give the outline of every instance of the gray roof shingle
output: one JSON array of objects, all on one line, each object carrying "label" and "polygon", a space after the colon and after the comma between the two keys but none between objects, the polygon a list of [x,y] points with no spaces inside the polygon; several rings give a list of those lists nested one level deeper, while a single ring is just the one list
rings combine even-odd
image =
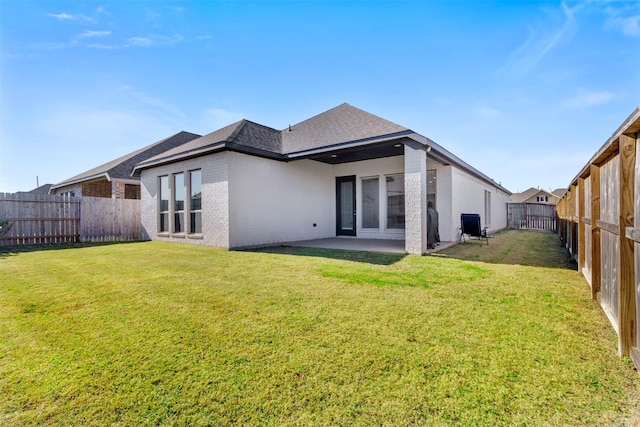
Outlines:
[{"label": "gray roof shingle", "polygon": [[84,181],[108,174],[109,178],[131,179],[131,174],[135,165],[151,157],[155,156],[168,150],[173,149],[201,136],[189,132],[181,131],[181,132],[161,140],[128,154],[77,175],[52,186],[53,189],[79,182]]},{"label": "gray roof shingle", "polygon": [[180,146],[167,151],[141,162],[139,166],[161,162],[166,159],[170,159],[176,156],[184,157],[208,149],[223,148],[234,149],[248,152],[257,151],[265,153],[281,154],[281,135],[279,131],[244,119],[222,128],[204,136],[200,137]]},{"label": "gray roof shingle", "polygon": [[345,103],[281,131],[249,121],[244,119],[156,156],[141,162],[138,166],[142,168],[178,157],[190,156],[207,149],[232,149],[238,151],[252,153],[258,152],[269,157],[278,158],[285,158],[287,154],[325,147],[347,142],[357,141],[405,132],[410,130]]},{"label": "gray roof shingle", "polygon": [[345,103],[344,103],[336,107],[290,127],[282,131],[283,153],[292,153],[329,146],[346,142],[356,141],[408,131],[408,129]]}]

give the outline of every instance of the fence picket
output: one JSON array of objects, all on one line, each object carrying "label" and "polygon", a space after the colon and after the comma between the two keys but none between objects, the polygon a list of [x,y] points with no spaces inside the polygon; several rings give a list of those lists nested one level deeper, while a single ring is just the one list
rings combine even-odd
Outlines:
[{"label": "fence picket", "polygon": [[557,232],[557,226],[556,206],[552,205],[536,203],[507,203],[508,224],[508,228],[524,229],[539,230],[543,230]]},{"label": "fence picket", "polygon": [[141,236],[140,211],[140,200],[85,197],[80,198],[67,196],[34,195],[26,193],[0,193],[0,220],[8,220],[12,227],[0,235],[0,246],[20,246],[56,243],[114,241],[139,241]]}]

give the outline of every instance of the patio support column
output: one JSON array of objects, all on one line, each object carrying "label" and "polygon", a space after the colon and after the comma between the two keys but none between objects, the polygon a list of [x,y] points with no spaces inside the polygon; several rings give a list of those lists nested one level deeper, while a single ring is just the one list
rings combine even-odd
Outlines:
[{"label": "patio support column", "polygon": [[417,142],[410,141],[404,144],[405,189],[405,250],[411,254],[423,254],[427,252],[427,178],[426,155],[425,147]]}]

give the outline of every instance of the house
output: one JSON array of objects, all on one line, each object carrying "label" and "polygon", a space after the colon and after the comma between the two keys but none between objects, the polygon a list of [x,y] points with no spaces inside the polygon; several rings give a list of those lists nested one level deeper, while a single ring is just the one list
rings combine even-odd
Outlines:
[{"label": "house", "polygon": [[347,104],[343,104],[283,130],[277,130],[246,120],[242,120],[138,163],[134,168],[133,176],[141,180],[141,209],[143,236],[148,239],[200,244],[232,249],[270,245],[290,241],[336,237],[390,239],[404,240],[406,252],[420,255],[427,252],[427,202],[431,201],[439,212],[441,241],[454,241],[459,238],[460,213],[480,213],[484,225],[493,231],[507,227],[506,206],[511,192],[431,140],[408,129]]},{"label": "house", "polygon": [[176,134],[85,172],[54,185],[49,189],[49,194],[61,195],[127,199],[140,199],[140,183],[139,178],[130,176],[135,165],[140,162],[199,137],[200,135],[182,131]]},{"label": "house", "polygon": [[513,203],[540,203],[545,204],[556,205],[561,197],[556,194],[562,189],[556,190],[553,192],[548,192],[542,189],[537,189],[532,187],[525,191],[520,193],[515,193],[511,195],[510,202]]},{"label": "house", "polygon": [[52,184],[46,184],[39,186],[29,191],[19,191],[15,193],[17,194],[23,194],[44,195],[48,195]]}]

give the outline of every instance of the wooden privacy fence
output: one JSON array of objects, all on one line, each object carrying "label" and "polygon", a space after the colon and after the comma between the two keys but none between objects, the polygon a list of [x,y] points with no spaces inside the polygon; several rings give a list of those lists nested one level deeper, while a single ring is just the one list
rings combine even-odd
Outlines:
[{"label": "wooden privacy fence", "polygon": [[597,299],[618,335],[618,351],[620,356],[629,356],[640,369],[640,285],[640,140],[638,136],[640,129],[640,106],[616,131],[572,181],[567,192],[557,205],[559,220],[559,233],[566,246],[577,261],[580,270],[591,287],[592,298]]},{"label": "wooden privacy fence", "polygon": [[507,214],[508,228],[538,230],[543,230],[557,232],[557,226],[556,206],[552,205],[536,203],[507,203]]},{"label": "wooden privacy fence", "polygon": [[139,241],[141,234],[140,215],[140,200],[83,197],[79,198],[63,196],[35,195],[27,193],[0,193],[0,224],[4,224],[4,229],[0,231],[0,246],[21,246],[57,243],[114,241]]}]

